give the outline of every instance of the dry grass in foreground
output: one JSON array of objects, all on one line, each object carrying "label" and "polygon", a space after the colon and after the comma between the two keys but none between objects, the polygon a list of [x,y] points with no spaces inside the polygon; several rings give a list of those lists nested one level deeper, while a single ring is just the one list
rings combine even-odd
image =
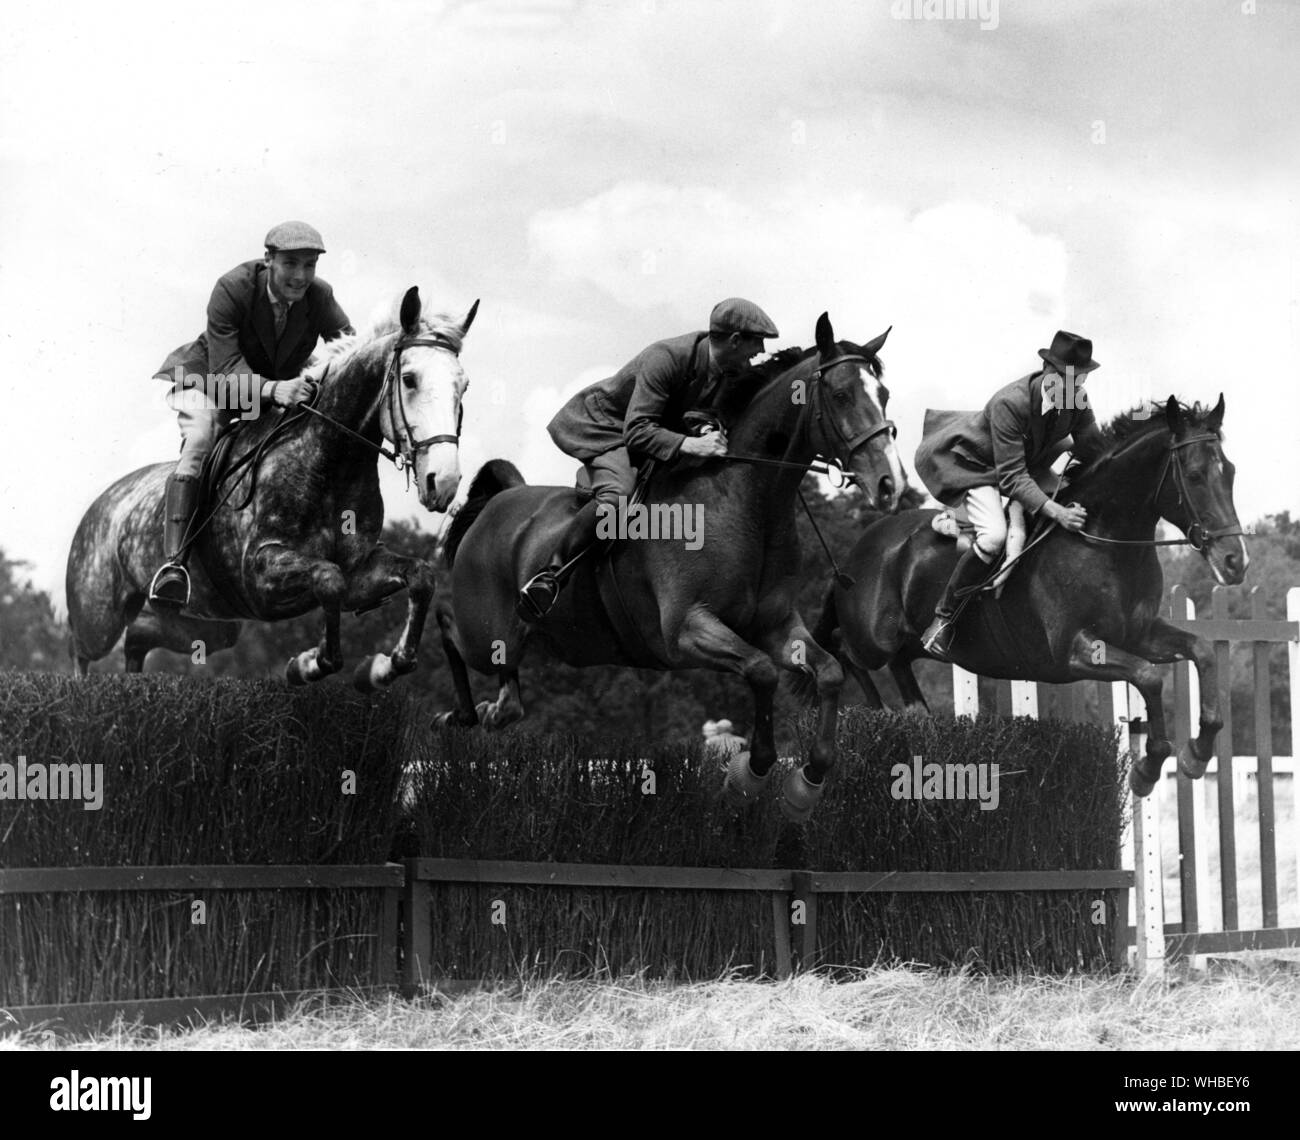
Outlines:
[{"label": "dry grass in foreground", "polygon": [[[1001,978],[900,968],[864,970],[857,980],[833,982],[811,974],[773,985],[730,980],[688,985],[648,982],[639,978],[583,982],[542,981],[411,1002],[400,1000],[304,1003],[281,1021],[257,1030],[219,1023],[177,1033],[120,1026],[75,1048],[151,1049],[544,1049],[767,1049],[1244,1050],[1300,1048],[1300,974],[1278,972],[1197,979],[1168,985],[1135,982],[1132,978]],[[0,1039],[0,1048],[62,1048],[70,1043],[49,1033],[30,1031],[18,1038]]]}]

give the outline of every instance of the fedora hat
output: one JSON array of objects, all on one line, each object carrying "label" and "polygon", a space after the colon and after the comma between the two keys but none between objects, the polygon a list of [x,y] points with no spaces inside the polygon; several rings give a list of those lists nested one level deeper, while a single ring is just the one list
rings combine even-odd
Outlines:
[{"label": "fedora hat", "polygon": [[1059,329],[1054,337],[1050,348],[1037,350],[1039,357],[1063,373],[1070,369],[1077,375],[1085,374],[1099,367],[1099,363],[1092,359],[1092,341],[1076,334]]}]

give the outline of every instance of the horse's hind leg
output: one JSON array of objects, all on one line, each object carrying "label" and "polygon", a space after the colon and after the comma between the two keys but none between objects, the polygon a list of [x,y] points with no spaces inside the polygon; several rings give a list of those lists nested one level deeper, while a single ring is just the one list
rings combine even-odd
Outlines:
[{"label": "horse's hind leg", "polygon": [[456,709],[439,715],[435,719],[435,723],[468,727],[479,723],[471,688],[468,669],[456,643],[455,623],[449,604],[443,600],[435,605],[435,617],[438,623],[442,644],[452,675],[456,696]]},{"label": "horse's hind leg", "polygon": [[151,650],[160,648],[189,655],[198,663],[206,662],[207,655],[232,647],[239,636],[240,626],[239,622],[213,620],[175,614],[160,613],[145,606],[128,627],[124,644],[125,668],[128,673],[142,672],[145,659]]},{"label": "horse's hind leg", "polygon": [[500,686],[496,702],[480,701],[476,708],[476,712],[484,728],[491,730],[503,728],[522,719],[525,714],[519,690],[519,678],[518,671],[503,671],[499,674]]},{"label": "horse's hind leg", "polygon": [[390,654],[380,653],[364,658],[354,671],[353,685],[362,692],[387,687],[398,677],[414,670],[417,665],[417,655],[434,592],[435,578],[433,567],[425,560],[396,554],[380,546],[374,549],[350,580],[342,608],[359,609],[375,604],[404,587],[408,593],[407,619],[397,642]]}]

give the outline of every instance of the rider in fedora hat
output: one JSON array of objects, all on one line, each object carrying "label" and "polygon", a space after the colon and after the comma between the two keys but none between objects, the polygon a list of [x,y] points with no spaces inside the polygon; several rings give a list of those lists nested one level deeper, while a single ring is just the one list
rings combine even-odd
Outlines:
[{"label": "rider in fedora hat", "polygon": [[754,302],[731,297],[713,307],[708,329],[653,343],[612,377],[585,388],[570,399],[548,425],[548,431],[559,449],[584,462],[594,497],[571,519],[547,565],[521,588],[517,610],[523,621],[538,621],[554,605],[564,578],[562,571],[576,555],[596,541],[602,503],[614,509],[634,493],[635,465],[650,457],[670,463],[685,455],[703,459],[726,455],[726,438],[718,429],[690,435],[683,418],[687,412],[706,406],[724,380],[747,373],[753,358],[763,352],[763,339],[780,335],[770,318]]},{"label": "rider in fedora hat", "polygon": [[1074,456],[1085,463],[1097,456],[1105,445],[1082,386],[1087,374],[1096,369],[1091,340],[1063,330],[1056,333],[1049,348],[1038,350],[1045,367],[1001,388],[979,412],[927,411],[916,459],[916,471],[935,498],[951,509],[963,507],[974,530],[973,546],[959,558],[921,643],[928,654],[944,661],[949,658],[958,593],[983,581],[1001,554],[1008,534],[1001,498],[1002,494],[1021,503],[1027,512],[1038,513],[1072,531],[1082,530],[1087,516],[1080,506],[1058,504],[1040,487],[1035,477],[1047,478],[1052,462],[1063,452],[1066,438],[1071,436]]},{"label": "rider in fedora hat", "polygon": [[190,589],[184,544],[197,503],[200,472],[219,435],[227,429],[247,400],[287,407],[312,398],[312,384],[298,375],[322,337],[326,340],[354,331],[327,283],[315,277],[317,259],[325,250],[319,231],[302,221],[288,221],[273,227],[265,236],[265,257],[240,264],[217,280],[208,305],[206,330],[194,341],[171,352],[155,376],[171,383],[182,437],[181,455],[165,486],[164,545],[167,560],[150,583],[149,602],[173,610],[187,605]]}]

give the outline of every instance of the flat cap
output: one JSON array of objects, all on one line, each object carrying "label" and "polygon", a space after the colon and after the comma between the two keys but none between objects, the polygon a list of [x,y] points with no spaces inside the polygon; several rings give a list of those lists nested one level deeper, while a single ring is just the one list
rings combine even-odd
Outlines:
[{"label": "flat cap", "polygon": [[778,337],[779,333],[773,322],[763,310],[753,303],[742,298],[729,298],[720,302],[713,308],[710,318],[710,332],[719,333],[737,332],[764,337]]},{"label": "flat cap", "polygon": [[299,250],[311,250],[326,252],[320,233],[313,227],[301,221],[287,221],[274,226],[267,234],[264,244],[268,249],[280,251]]}]

